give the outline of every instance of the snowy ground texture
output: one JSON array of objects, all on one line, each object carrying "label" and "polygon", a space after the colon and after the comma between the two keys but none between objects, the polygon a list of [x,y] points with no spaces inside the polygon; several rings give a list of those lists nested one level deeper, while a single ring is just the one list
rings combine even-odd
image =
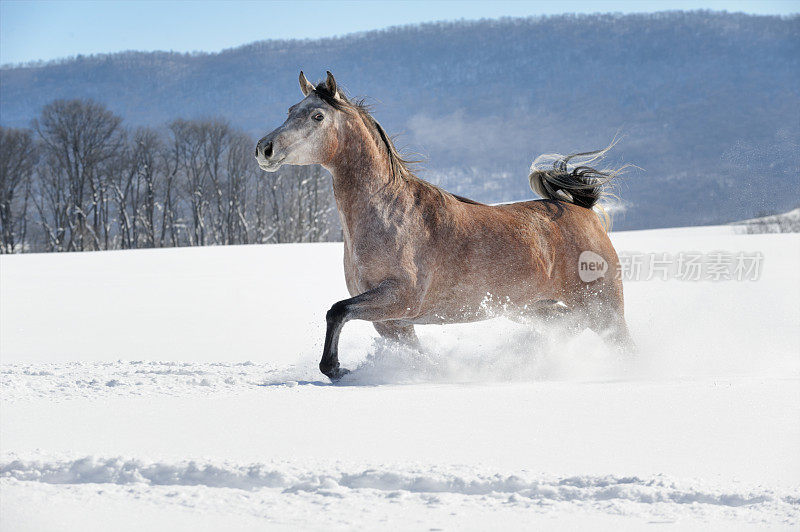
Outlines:
[{"label": "snowy ground texture", "polygon": [[264,246],[0,257],[0,527],[4,530],[177,530],[352,529],[479,530],[504,528],[599,529],[798,529],[800,518],[800,234],[739,235],[730,227],[614,233],[616,248],[631,255],[697,253],[762,254],[758,281],[653,279],[626,282],[627,316],[641,353],[632,359],[608,351],[590,331],[567,339],[538,334],[502,318],[471,325],[418,328],[425,352],[421,354],[378,340],[370,325],[352,322],[345,327],[341,346],[342,364],[354,371],[335,387],[315,370],[323,337],[324,313],[332,302],[345,296],[339,244]]}]

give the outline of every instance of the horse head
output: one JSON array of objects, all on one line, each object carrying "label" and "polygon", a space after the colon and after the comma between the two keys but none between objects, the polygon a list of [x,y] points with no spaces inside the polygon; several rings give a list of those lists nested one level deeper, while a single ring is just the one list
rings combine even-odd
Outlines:
[{"label": "horse head", "polygon": [[267,172],[277,171],[284,164],[294,165],[329,164],[335,154],[338,143],[338,135],[349,115],[344,111],[350,106],[345,97],[340,93],[333,75],[328,71],[326,80],[315,87],[301,71],[299,76],[300,88],[304,97],[301,101],[289,108],[287,117],[283,124],[257,142],[255,157],[260,167]]}]

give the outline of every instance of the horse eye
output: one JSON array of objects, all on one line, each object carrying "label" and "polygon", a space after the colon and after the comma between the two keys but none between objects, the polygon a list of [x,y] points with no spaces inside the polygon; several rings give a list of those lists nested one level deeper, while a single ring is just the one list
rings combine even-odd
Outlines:
[{"label": "horse eye", "polygon": [[321,121],[325,118],[324,117],[322,113],[318,113],[314,115],[313,114],[313,119],[317,121]]}]

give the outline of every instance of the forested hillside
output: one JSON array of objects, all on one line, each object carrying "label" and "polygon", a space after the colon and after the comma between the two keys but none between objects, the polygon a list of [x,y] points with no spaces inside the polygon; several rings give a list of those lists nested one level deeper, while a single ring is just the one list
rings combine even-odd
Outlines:
[{"label": "forested hillside", "polygon": [[376,117],[390,133],[400,134],[397,143],[426,156],[420,174],[456,192],[485,201],[507,201],[531,197],[526,178],[530,162],[539,153],[579,151],[605,146],[618,132],[623,137],[608,163],[634,163],[643,170],[632,170],[616,189],[624,204],[614,223],[617,229],[721,223],[797,207],[800,166],[800,19],[703,12],[671,12],[648,15],[592,15],[427,24],[311,41],[263,41],[213,54],[129,53],[75,58],[54,63],[4,67],[0,73],[0,124],[25,128],[52,99],[90,98],[102,103],[132,126],[162,126],[172,120],[220,117],[255,138],[277,126],[300,96],[296,78],[301,68],[313,78],[331,69],[350,94],[372,96]]}]

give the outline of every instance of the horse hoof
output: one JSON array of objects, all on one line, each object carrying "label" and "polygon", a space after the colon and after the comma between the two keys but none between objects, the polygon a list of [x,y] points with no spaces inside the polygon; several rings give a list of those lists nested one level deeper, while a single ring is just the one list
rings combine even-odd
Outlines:
[{"label": "horse hoof", "polygon": [[336,367],[328,376],[333,383],[339,381],[342,377],[350,372],[348,369]]}]

